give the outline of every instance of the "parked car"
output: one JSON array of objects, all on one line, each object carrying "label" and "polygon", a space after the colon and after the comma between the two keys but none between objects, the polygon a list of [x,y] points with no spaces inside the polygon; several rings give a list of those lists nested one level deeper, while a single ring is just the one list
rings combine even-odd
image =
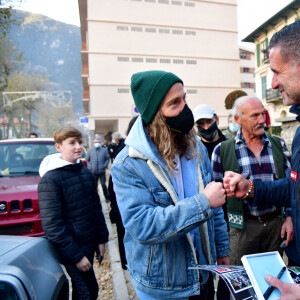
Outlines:
[{"label": "parked car", "polygon": [[0,235],[44,236],[40,218],[37,186],[40,180],[39,172],[39,167],[42,160],[45,156],[57,152],[55,148],[53,139],[39,138],[24,139],[4,140],[0,141]]},{"label": "parked car", "polygon": [[8,236],[0,236],[0,299],[11,300],[65,300],[69,299],[69,291],[68,280],[56,258],[53,248],[47,240],[43,238]]}]

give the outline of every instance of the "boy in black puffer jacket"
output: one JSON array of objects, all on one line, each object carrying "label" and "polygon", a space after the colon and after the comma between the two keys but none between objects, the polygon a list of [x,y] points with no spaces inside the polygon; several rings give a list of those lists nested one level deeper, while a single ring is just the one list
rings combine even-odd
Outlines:
[{"label": "boy in black puffer jacket", "polygon": [[102,257],[105,251],[105,244],[108,240],[108,232],[102,210],[95,180],[93,175],[83,164],[80,160],[83,149],[82,133],[73,127],[63,127],[54,132],[55,147],[60,153],[49,155],[42,162],[40,168],[40,174],[41,178],[38,188],[38,192],[41,218],[44,231],[47,238],[54,246],[59,256],[61,263],[65,265],[67,271],[71,278],[73,291],[72,299],[97,299],[98,293],[98,286],[93,269],[94,252],[98,249]]}]

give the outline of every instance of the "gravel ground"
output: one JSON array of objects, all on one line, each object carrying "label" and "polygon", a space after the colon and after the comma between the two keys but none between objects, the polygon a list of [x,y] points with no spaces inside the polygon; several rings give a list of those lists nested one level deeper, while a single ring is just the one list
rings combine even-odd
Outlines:
[{"label": "gravel ground", "polygon": [[[94,263],[94,268],[99,287],[99,294],[98,299],[105,300],[116,300],[114,294],[114,290],[112,279],[112,272],[110,267],[110,263],[109,256],[106,249],[105,256],[100,266],[96,259]],[[136,300],[140,299],[136,296],[135,290],[131,282],[131,278],[129,272],[123,270],[126,284],[127,286],[129,296],[131,300]],[[106,209],[103,208],[105,219],[107,223],[111,223],[108,213],[110,210],[110,203],[105,203],[103,192],[100,184],[98,187],[102,206],[106,205]],[[113,233],[111,238],[112,238],[118,248],[118,242],[116,226],[115,224],[111,224]],[[121,300],[123,299],[118,299]]]},{"label": "gravel ground", "polygon": [[[99,287],[99,294],[98,299],[105,300],[115,300],[113,283],[112,282],[112,273],[110,267],[110,261],[108,255],[108,253],[106,252],[103,260],[100,266],[97,260],[95,260],[94,264],[94,268]],[[136,296],[135,290],[132,284],[131,285],[131,280],[130,275],[128,271],[122,271],[124,272],[125,280],[127,287],[130,299],[132,300],[136,300],[140,299]],[[114,239],[117,245],[117,238],[116,229],[114,224],[112,224],[114,235]]]}]

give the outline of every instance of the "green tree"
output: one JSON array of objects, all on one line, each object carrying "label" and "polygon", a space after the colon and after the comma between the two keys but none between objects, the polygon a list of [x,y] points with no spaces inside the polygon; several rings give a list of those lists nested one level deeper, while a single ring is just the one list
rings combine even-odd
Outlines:
[{"label": "green tree", "polygon": [[9,77],[16,71],[21,69],[22,65],[23,56],[23,52],[18,51],[20,50],[7,38],[4,37],[0,38],[0,92],[4,91],[7,87]]},{"label": "green tree", "polygon": [[18,20],[15,14],[14,7],[19,5],[22,1],[23,0],[0,0],[0,37],[5,37],[9,31],[12,25],[14,25],[18,24]]},{"label": "green tree", "polygon": [[[38,74],[29,74],[15,73],[9,77],[7,86],[5,91],[14,92],[16,93],[10,95],[10,101],[13,101],[12,105],[7,105],[2,109],[3,113],[7,116],[9,120],[8,125],[8,129],[11,127],[13,130],[15,136],[19,138],[27,136],[32,130],[32,116],[35,111],[37,107],[37,103],[41,101],[41,97],[31,94],[25,93],[23,92],[30,91],[43,91],[47,88],[49,83],[48,78]],[[18,119],[19,126],[20,127],[16,128],[14,118]]]},{"label": "green tree", "polygon": [[36,123],[40,130],[42,137],[52,137],[54,131],[60,127],[69,125],[73,127],[76,122],[75,115],[72,107],[55,106],[50,104],[46,102],[38,102],[37,107],[38,119]]},{"label": "green tree", "polygon": [[[4,111],[2,98],[4,97],[2,92],[6,90],[8,85],[8,81],[11,75],[22,68],[23,53],[19,51],[17,47],[12,43],[12,41],[7,38],[0,35],[0,100],[0,116],[4,117]],[[2,134],[1,138],[8,136],[8,133],[10,126],[9,124],[5,129],[6,124],[3,118],[2,129]],[[9,123],[13,123],[12,118]]]}]

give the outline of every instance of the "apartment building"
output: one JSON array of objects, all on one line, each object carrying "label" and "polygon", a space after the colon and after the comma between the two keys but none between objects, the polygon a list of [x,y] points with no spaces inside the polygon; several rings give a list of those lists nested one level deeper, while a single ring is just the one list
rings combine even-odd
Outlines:
[{"label": "apartment building", "polygon": [[[251,42],[255,44],[256,69],[255,74],[256,92],[257,96],[263,100],[265,106],[269,111],[271,119],[271,123],[273,127],[281,127],[282,122],[291,121],[295,120],[295,115],[289,113],[289,107],[285,106],[282,101],[282,98],[278,90],[273,90],[271,86],[272,78],[273,74],[269,67],[269,54],[268,47],[269,41],[275,32],[277,32],[285,26],[294,22],[300,18],[300,0],[294,0],[253,31],[253,32],[243,39],[244,42]],[[292,132],[290,136],[294,136]]]},{"label": "apartment building", "polygon": [[255,96],[255,55],[254,51],[243,46],[239,46],[240,67],[240,78],[241,90],[245,91],[249,96]]},{"label": "apartment building", "polygon": [[148,70],[163,70],[173,72],[183,79],[187,95],[188,104],[192,109],[201,103],[208,103],[216,109],[220,117],[221,124],[225,125],[228,112],[225,110],[224,99],[228,93],[240,87],[239,56],[237,29],[237,5],[236,0],[220,0],[216,1],[206,0],[112,0],[78,0],[80,13],[82,42],[82,63],[83,67],[82,78],[84,90],[83,100],[85,111],[89,121],[88,126],[91,138],[96,134],[104,134],[109,131],[118,131],[124,133],[135,109],[133,99],[130,92],[130,80],[133,73]]}]

